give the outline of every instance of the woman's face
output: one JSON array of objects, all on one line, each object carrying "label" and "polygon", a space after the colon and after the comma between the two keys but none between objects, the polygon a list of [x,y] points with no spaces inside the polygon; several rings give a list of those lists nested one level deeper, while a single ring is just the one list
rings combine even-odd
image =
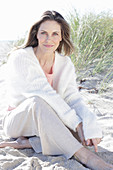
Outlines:
[{"label": "woman's face", "polygon": [[53,52],[58,48],[59,44],[62,39],[61,34],[61,28],[60,24],[59,24],[55,21],[48,21],[50,20],[43,22],[40,26],[37,34],[38,44],[38,48],[44,52]]}]

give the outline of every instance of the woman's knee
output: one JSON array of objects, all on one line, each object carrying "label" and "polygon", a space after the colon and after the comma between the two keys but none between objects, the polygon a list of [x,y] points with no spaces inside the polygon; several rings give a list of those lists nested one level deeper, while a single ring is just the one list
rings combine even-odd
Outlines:
[{"label": "woman's knee", "polygon": [[13,129],[12,127],[7,125],[6,123],[5,126],[3,128],[5,135],[10,137],[14,138],[18,137],[17,132],[14,127]]},{"label": "woman's knee", "polygon": [[31,99],[35,110],[38,111],[36,110],[40,111],[39,110],[42,112],[47,112],[45,113],[49,112],[53,111],[53,110],[49,104],[43,99],[43,98],[36,96]]},{"label": "woman's knee", "polygon": [[44,105],[42,104],[47,104],[44,100],[44,99],[38,96],[35,96],[31,98],[32,101],[36,103],[42,105],[40,104]]}]

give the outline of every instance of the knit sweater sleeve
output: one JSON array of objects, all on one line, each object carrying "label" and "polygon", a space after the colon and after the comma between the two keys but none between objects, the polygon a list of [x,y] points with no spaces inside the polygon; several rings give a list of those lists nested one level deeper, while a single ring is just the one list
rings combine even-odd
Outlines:
[{"label": "knit sweater sleeve", "polygon": [[75,69],[73,63],[70,63],[71,65],[72,70],[71,75],[70,82],[68,84],[66,89],[64,93],[64,99],[72,109],[74,109],[79,117],[82,119],[83,124],[83,128],[85,139],[100,138],[102,137],[102,133],[101,129],[98,124],[97,121],[96,114],[90,111],[83,100],[78,90],[76,82],[76,78]]},{"label": "knit sweater sleeve", "polygon": [[45,75],[41,69],[41,68],[39,65],[38,61],[28,54],[25,53],[23,49],[13,53],[8,62],[9,71],[8,69],[8,71],[10,75],[8,82],[9,80],[10,95],[12,99],[15,103],[19,103],[26,98],[28,98],[34,96],[38,96],[42,98],[53,108],[65,125],[74,130],[81,121],[81,120],[77,114],[76,114],[75,110],[69,107],[69,106],[62,98],[50,85],[47,80]]}]

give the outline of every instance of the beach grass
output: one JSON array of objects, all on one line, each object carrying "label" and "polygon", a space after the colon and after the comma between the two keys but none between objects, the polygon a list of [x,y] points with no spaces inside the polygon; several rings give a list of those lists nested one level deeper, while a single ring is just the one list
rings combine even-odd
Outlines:
[{"label": "beach grass", "polygon": [[103,81],[102,79],[101,84],[100,91],[101,91],[107,88],[107,85],[112,82],[113,82],[113,15],[109,12],[110,13],[101,12],[100,14],[96,14],[92,13],[84,14],[81,18],[75,9],[75,13],[69,15],[68,20],[71,26],[71,38],[73,42],[75,49],[74,53],[70,56],[75,66],[77,74],[81,80],[83,78],[86,76],[96,76],[94,75],[99,74],[103,75]]}]

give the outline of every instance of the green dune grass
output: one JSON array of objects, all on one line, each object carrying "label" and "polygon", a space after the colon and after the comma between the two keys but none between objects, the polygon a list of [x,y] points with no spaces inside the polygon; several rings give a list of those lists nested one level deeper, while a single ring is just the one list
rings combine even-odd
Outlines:
[{"label": "green dune grass", "polygon": [[[75,9],[75,13],[71,14],[68,18],[68,20],[71,26],[71,37],[74,44],[75,50],[75,51],[71,57],[74,64],[76,68],[78,74],[80,78],[82,78],[86,76],[93,76],[97,74],[101,74],[103,75],[103,79],[101,83],[101,90],[105,88],[106,88],[109,83],[113,82],[113,15],[110,13],[103,13],[105,12],[98,14],[90,13],[86,14],[81,17],[80,18]],[[84,70],[84,75],[83,73]]]}]

